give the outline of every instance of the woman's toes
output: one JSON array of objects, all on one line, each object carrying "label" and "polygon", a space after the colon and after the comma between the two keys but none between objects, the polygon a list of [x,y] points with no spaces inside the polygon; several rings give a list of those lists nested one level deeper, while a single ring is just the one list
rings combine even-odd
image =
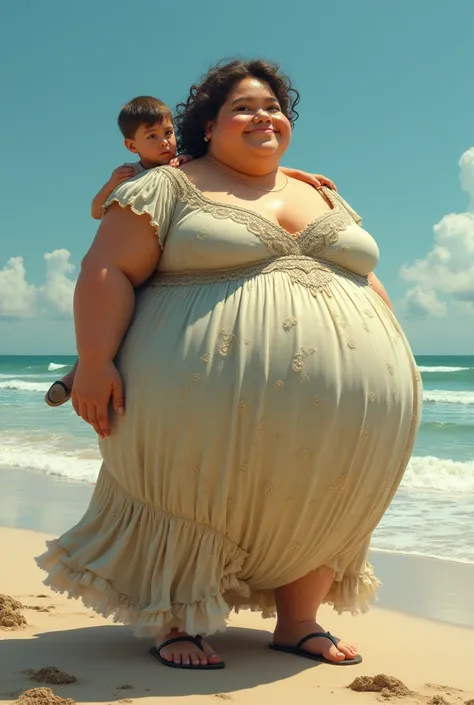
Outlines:
[{"label": "woman's toes", "polygon": [[336,649],[336,651],[338,651],[344,655],[346,659],[354,659],[358,652],[356,648],[353,645],[345,644],[340,643]]},{"label": "woman's toes", "polygon": [[329,652],[327,656],[325,657],[330,660],[337,661],[341,661],[345,659],[346,658],[346,654],[339,650],[339,648],[333,645],[329,648]]}]

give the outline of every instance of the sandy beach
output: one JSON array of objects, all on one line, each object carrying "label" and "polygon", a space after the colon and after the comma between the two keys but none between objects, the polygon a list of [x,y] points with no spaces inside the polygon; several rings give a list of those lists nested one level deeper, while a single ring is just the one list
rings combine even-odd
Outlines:
[{"label": "sandy beach", "polygon": [[[321,622],[334,633],[356,642],[364,658],[362,665],[348,668],[319,665],[305,659],[272,652],[266,648],[274,623],[249,612],[232,616],[227,633],[214,636],[213,643],[228,664],[224,671],[191,673],[165,668],[147,654],[148,642],[135,639],[128,628],[116,625],[87,610],[77,601],[70,601],[46,589],[32,557],[43,551],[44,541],[78,519],[86,504],[92,487],[17,470],[0,467],[0,545],[3,553],[0,568],[0,592],[19,601],[23,607],[13,611],[24,616],[27,624],[15,629],[0,630],[0,700],[12,704],[27,689],[48,687],[60,698],[70,698],[78,703],[135,703],[162,702],[200,704],[225,701],[258,705],[271,701],[274,705],[328,703],[339,705],[362,705],[382,701],[438,705],[474,702],[474,677],[471,666],[474,650],[473,565],[378,553],[371,556],[383,584],[377,606],[365,617],[338,616],[328,608],[321,613]],[[348,687],[357,677],[373,677],[380,674],[400,680],[407,689],[391,680],[382,680],[383,692],[357,692]],[[61,685],[35,681],[33,673],[53,666],[78,680]],[[364,689],[374,681],[361,681]]]}]

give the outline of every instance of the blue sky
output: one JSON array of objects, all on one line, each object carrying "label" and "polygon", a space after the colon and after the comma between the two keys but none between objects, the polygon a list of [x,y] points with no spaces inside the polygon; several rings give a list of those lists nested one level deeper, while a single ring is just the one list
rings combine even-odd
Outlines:
[{"label": "blue sky", "polygon": [[153,94],[174,106],[208,67],[220,59],[234,56],[275,58],[301,91],[300,115],[285,164],[330,175],[348,201],[363,215],[365,225],[378,241],[382,256],[377,272],[395,302],[398,314],[417,353],[474,353],[474,215],[467,210],[474,201],[474,94],[472,84],[474,5],[471,0],[458,0],[449,11],[447,4],[430,0],[387,2],[380,0],[341,0],[332,3],[313,0],[232,3],[186,0],[175,2],[107,0],[66,3],[55,0],[22,0],[2,4],[0,42],[2,99],[0,143],[3,166],[0,175],[0,354],[74,352],[74,338],[69,310],[70,294],[80,260],[96,232],[96,224],[89,216],[90,200],[115,167],[128,158],[115,122],[120,105],[138,94]]}]

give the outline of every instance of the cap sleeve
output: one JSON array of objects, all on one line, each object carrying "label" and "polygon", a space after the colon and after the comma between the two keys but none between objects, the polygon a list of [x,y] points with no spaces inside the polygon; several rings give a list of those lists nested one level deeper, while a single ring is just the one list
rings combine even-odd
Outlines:
[{"label": "cap sleeve", "polygon": [[103,205],[103,215],[115,201],[123,208],[129,207],[135,213],[139,215],[147,214],[157,234],[160,246],[163,248],[171,223],[177,199],[173,187],[173,183],[163,168],[158,167],[147,171],[119,185],[112,193]]},{"label": "cap sleeve", "polygon": [[362,218],[345,200],[337,191],[331,191],[331,195],[347,212],[353,219],[357,225],[362,225]]}]

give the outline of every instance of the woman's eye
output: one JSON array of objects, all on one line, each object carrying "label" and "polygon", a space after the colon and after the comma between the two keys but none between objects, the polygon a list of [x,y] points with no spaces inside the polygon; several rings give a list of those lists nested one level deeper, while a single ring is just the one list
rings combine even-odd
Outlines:
[{"label": "woman's eye", "polygon": [[249,109],[248,106],[240,106],[236,108],[236,111],[245,111]]}]

